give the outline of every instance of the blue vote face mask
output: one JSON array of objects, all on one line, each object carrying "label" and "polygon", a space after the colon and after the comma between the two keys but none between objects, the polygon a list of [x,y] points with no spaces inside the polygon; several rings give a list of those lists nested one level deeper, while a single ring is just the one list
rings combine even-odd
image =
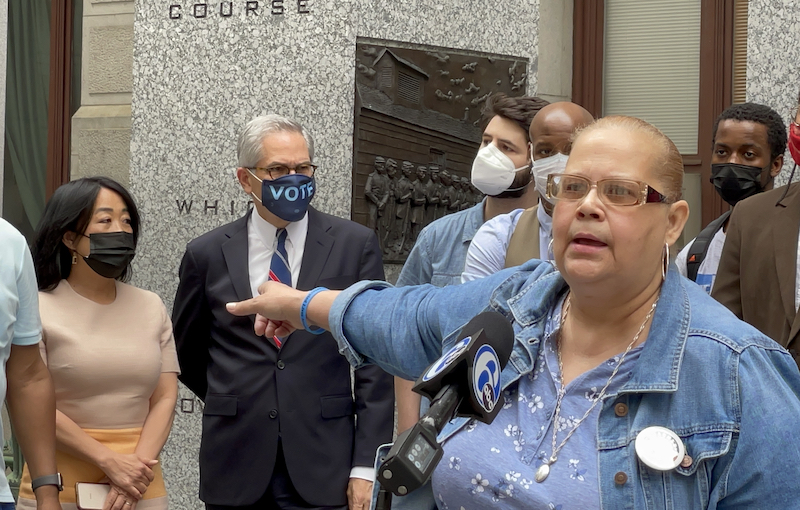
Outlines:
[{"label": "blue vote face mask", "polygon": [[316,187],[314,177],[296,173],[283,176],[273,180],[262,180],[248,170],[254,177],[262,183],[262,192],[261,199],[251,192],[254,199],[259,200],[267,210],[282,220],[290,222],[298,221],[303,218],[315,193]]}]

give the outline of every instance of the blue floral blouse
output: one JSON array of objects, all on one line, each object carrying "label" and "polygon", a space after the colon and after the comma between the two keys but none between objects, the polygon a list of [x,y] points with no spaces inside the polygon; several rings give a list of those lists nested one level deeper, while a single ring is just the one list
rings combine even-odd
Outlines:
[{"label": "blue floral blouse", "polygon": [[[559,452],[557,461],[550,466],[550,474],[541,484],[533,480],[536,470],[552,453],[553,418],[560,378],[556,348],[563,298],[550,313],[545,329],[545,338],[532,372],[523,376],[503,393],[504,405],[494,422],[490,426],[473,420],[445,443],[443,458],[432,478],[434,495],[440,510],[473,510],[491,508],[545,510],[583,510],[600,507],[598,474],[597,425],[601,405],[597,405]],[[592,400],[602,389],[620,359],[618,355],[570,382],[563,400],[559,418],[556,445],[560,444],[575,424],[592,404]],[[642,348],[641,344],[629,352],[606,392],[606,398],[616,392],[628,378]]]}]

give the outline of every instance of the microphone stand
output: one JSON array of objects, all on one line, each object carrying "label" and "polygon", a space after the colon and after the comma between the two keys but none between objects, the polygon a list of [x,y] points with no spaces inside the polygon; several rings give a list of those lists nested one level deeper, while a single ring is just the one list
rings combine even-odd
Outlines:
[{"label": "microphone stand", "polygon": [[390,510],[392,503],[392,493],[386,489],[381,485],[377,498],[375,510]]},{"label": "microphone stand", "polygon": [[437,435],[453,417],[462,399],[460,395],[455,391],[446,391],[449,390],[457,390],[457,386],[449,384],[441,388],[441,389],[434,398],[429,409],[420,419],[419,423],[433,429]]}]

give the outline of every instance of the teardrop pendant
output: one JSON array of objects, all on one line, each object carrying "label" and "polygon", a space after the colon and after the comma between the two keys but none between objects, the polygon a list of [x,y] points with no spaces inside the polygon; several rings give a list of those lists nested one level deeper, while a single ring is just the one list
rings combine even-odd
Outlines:
[{"label": "teardrop pendant", "polygon": [[542,483],[548,476],[550,472],[550,467],[548,463],[544,463],[535,471],[535,481],[538,483]]}]

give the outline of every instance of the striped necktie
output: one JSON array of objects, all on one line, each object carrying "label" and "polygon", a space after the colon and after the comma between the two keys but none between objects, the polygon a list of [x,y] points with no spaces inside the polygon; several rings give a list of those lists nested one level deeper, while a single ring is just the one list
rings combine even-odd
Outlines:
[{"label": "striped necktie", "polygon": [[[277,245],[272,257],[269,275],[269,280],[280,282],[292,287],[292,281],[291,272],[289,268],[287,252],[286,253],[285,242],[288,235],[286,229],[277,229]],[[277,347],[280,348],[282,343],[280,337],[274,336],[273,338]]]}]

